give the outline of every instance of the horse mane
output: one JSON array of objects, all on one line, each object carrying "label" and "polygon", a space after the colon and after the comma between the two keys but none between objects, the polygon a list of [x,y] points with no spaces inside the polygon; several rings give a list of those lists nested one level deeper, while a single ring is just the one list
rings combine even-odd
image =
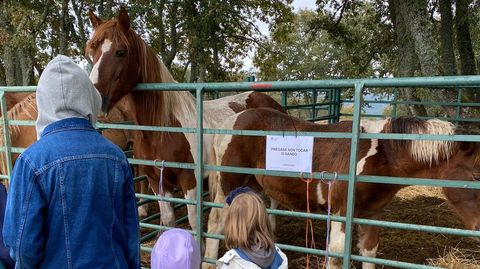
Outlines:
[{"label": "horse mane", "polygon": [[[111,40],[113,44],[125,44],[129,53],[129,57],[135,57],[138,59],[140,68],[139,73],[140,83],[176,83],[176,82],[169,70],[142,38],[131,29],[125,32],[116,19],[112,19],[103,23],[95,29],[95,33],[89,42],[86,49],[87,56],[91,49],[101,45],[103,41],[107,38]],[[195,102],[193,97],[188,91],[137,91],[134,93],[138,98],[136,100],[141,102],[137,108],[145,121],[149,124],[163,126],[172,126],[175,122],[175,115],[188,115],[193,118],[195,114]]]},{"label": "horse mane", "polygon": [[[32,93],[16,104],[7,112],[8,119],[13,120],[34,120],[37,118],[38,112],[36,104],[36,97],[35,93]],[[10,136],[19,135],[20,131],[19,125],[10,125]],[[3,134],[3,129],[2,132]]]},{"label": "horse mane", "polygon": [[[408,150],[412,159],[419,163],[423,163],[432,166],[432,164],[437,164],[441,161],[449,159],[453,155],[455,142],[451,141],[447,141],[411,140],[390,140],[390,144],[393,148],[394,152],[399,152],[404,149]],[[400,118],[387,119],[382,132],[387,133],[423,134],[440,135],[455,135],[455,126],[449,122],[436,119],[423,120],[415,118],[399,117]]]},{"label": "horse mane", "polygon": [[[8,119],[13,120],[36,120],[38,112],[36,105],[36,97],[35,93],[32,93],[16,104],[7,112]],[[21,130],[19,125],[9,125],[9,131],[10,139],[12,146],[16,146],[13,144],[16,143],[18,137],[22,136]],[[7,166],[6,160],[5,153],[0,153],[0,172],[4,175],[7,171]],[[0,146],[6,146],[3,137],[3,126],[0,126],[0,136],[1,134],[0,142]]]}]

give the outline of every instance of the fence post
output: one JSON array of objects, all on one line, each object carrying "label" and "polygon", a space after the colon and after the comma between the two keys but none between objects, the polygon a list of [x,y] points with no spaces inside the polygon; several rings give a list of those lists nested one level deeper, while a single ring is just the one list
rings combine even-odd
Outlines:
[{"label": "fence post", "polygon": [[203,203],[203,167],[204,169],[203,158],[203,88],[199,86],[196,90],[196,108],[197,116],[196,137],[197,161],[195,169],[196,183],[196,230],[197,242],[199,246],[199,249],[202,249],[203,220],[202,219],[203,212],[202,207]]},{"label": "fence post", "polygon": [[362,93],[364,86],[363,81],[355,84],[354,105],[353,114],[351,148],[349,171],[347,205],[345,227],[345,240],[343,258],[343,269],[350,269],[350,259],[352,242],[353,224],[353,220],[355,204],[355,188],[357,164],[357,159],[359,144],[360,119],[361,115],[362,97],[363,99]]},{"label": "fence post", "polygon": [[9,131],[8,120],[8,114],[6,100],[4,91],[0,91],[1,104],[2,118],[3,138],[4,144],[3,142],[7,173],[7,179],[5,185],[6,188],[8,188],[11,177],[12,165],[11,144]]}]

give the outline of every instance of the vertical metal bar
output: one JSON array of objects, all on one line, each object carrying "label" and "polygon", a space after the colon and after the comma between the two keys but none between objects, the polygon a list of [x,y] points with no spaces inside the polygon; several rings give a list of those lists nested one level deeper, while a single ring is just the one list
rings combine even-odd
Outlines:
[{"label": "vertical metal bar", "polygon": [[461,117],[461,105],[463,92],[463,88],[459,88],[457,92],[457,103],[456,109],[455,122],[458,123],[460,121]]},{"label": "vertical metal bar", "polygon": [[202,249],[202,242],[203,224],[202,219],[203,212],[202,208],[203,196],[203,156],[203,88],[200,87],[196,89],[196,108],[197,116],[196,137],[197,157],[197,161],[195,169],[196,183],[196,228],[197,242],[199,245],[199,249]]},{"label": "vertical metal bar", "polygon": [[287,90],[282,90],[281,101],[281,103],[282,107],[286,108],[287,104],[287,92],[288,94]]},{"label": "vertical metal bar", "polygon": [[350,260],[352,241],[353,225],[352,220],[354,215],[355,199],[355,188],[357,164],[357,159],[359,144],[360,117],[362,101],[362,91],[364,87],[364,83],[360,82],[355,84],[354,104],[352,128],[352,137],[351,141],[349,173],[346,217],[345,228],[345,239],[343,259],[343,269],[349,269],[350,265]]},{"label": "vertical metal bar", "polygon": [[342,100],[341,99],[341,93],[342,89],[340,88],[336,88],[334,89],[335,107],[334,105],[335,113],[335,118],[334,122],[339,122],[340,120],[340,113]]},{"label": "vertical metal bar", "polygon": [[315,122],[317,117],[316,112],[317,96],[317,90],[315,89],[312,90],[312,96],[313,94],[312,98],[313,102],[312,109],[312,122]]},{"label": "vertical metal bar", "polygon": [[394,93],[393,106],[391,114],[391,117],[396,117],[397,115],[397,108],[398,92],[398,88],[394,88]]},{"label": "vertical metal bar", "polygon": [[11,144],[9,132],[8,119],[8,114],[6,102],[5,93],[4,91],[0,91],[1,105],[2,117],[3,139],[4,142],[3,145],[5,149],[4,153],[6,164],[7,172],[7,176],[8,178],[5,183],[5,187],[8,188],[11,177],[12,165]]}]

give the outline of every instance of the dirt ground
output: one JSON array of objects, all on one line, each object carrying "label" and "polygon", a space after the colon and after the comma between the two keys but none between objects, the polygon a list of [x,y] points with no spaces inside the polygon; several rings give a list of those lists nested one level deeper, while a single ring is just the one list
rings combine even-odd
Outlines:
[{"label": "dirt ground", "polygon": [[[378,258],[421,264],[427,264],[454,269],[480,269],[480,240],[456,236],[391,229],[385,229],[381,230],[380,243],[377,255]],[[392,203],[386,208],[381,220],[455,228],[463,228],[462,224],[450,210],[440,189],[431,187],[409,187],[400,191]],[[282,217],[277,217],[277,229],[275,233],[279,243],[301,246],[305,246],[305,220]],[[314,222],[317,248],[325,249],[325,222],[318,221]],[[284,251],[289,259],[289,268],[305,268],[305,255]],[[149,254],[143,253],[142,258],[144,267],[149,265]],[[354,262],[350,268],[361,268],[361,263]],[[177,210],[176,215],[185,215],[185,210]],[[152,246],[155,241],[150,241],[145,246]],[[181,227],[188,228],[187,224],[182,224]],[[388,267],[377,266],[377,268],[392,268]],[[355,248],[352,253],[358,254]],[[151,211],[157,210],[152,206]],[[226,252],[223,247],[221,253]],[[313,263],[317,259],[311,259]]]}]

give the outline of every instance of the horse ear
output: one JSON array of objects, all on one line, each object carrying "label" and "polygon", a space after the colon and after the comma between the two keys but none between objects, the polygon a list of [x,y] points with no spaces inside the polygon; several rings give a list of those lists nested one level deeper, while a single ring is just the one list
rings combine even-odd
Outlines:
[{"label": "horse ear", "polygon": [[130,19],[128,13],[128,11],[122,6],[121,5],[118,15],[118,20],[120,24],[124,30],[126,32],[130,27]]},{"label": "horse ear", "polygon": [[95,15],[92,9],[89,9],[88,14],[90,21],[94,29],[99,25],[103,23],[103,21]]}]

